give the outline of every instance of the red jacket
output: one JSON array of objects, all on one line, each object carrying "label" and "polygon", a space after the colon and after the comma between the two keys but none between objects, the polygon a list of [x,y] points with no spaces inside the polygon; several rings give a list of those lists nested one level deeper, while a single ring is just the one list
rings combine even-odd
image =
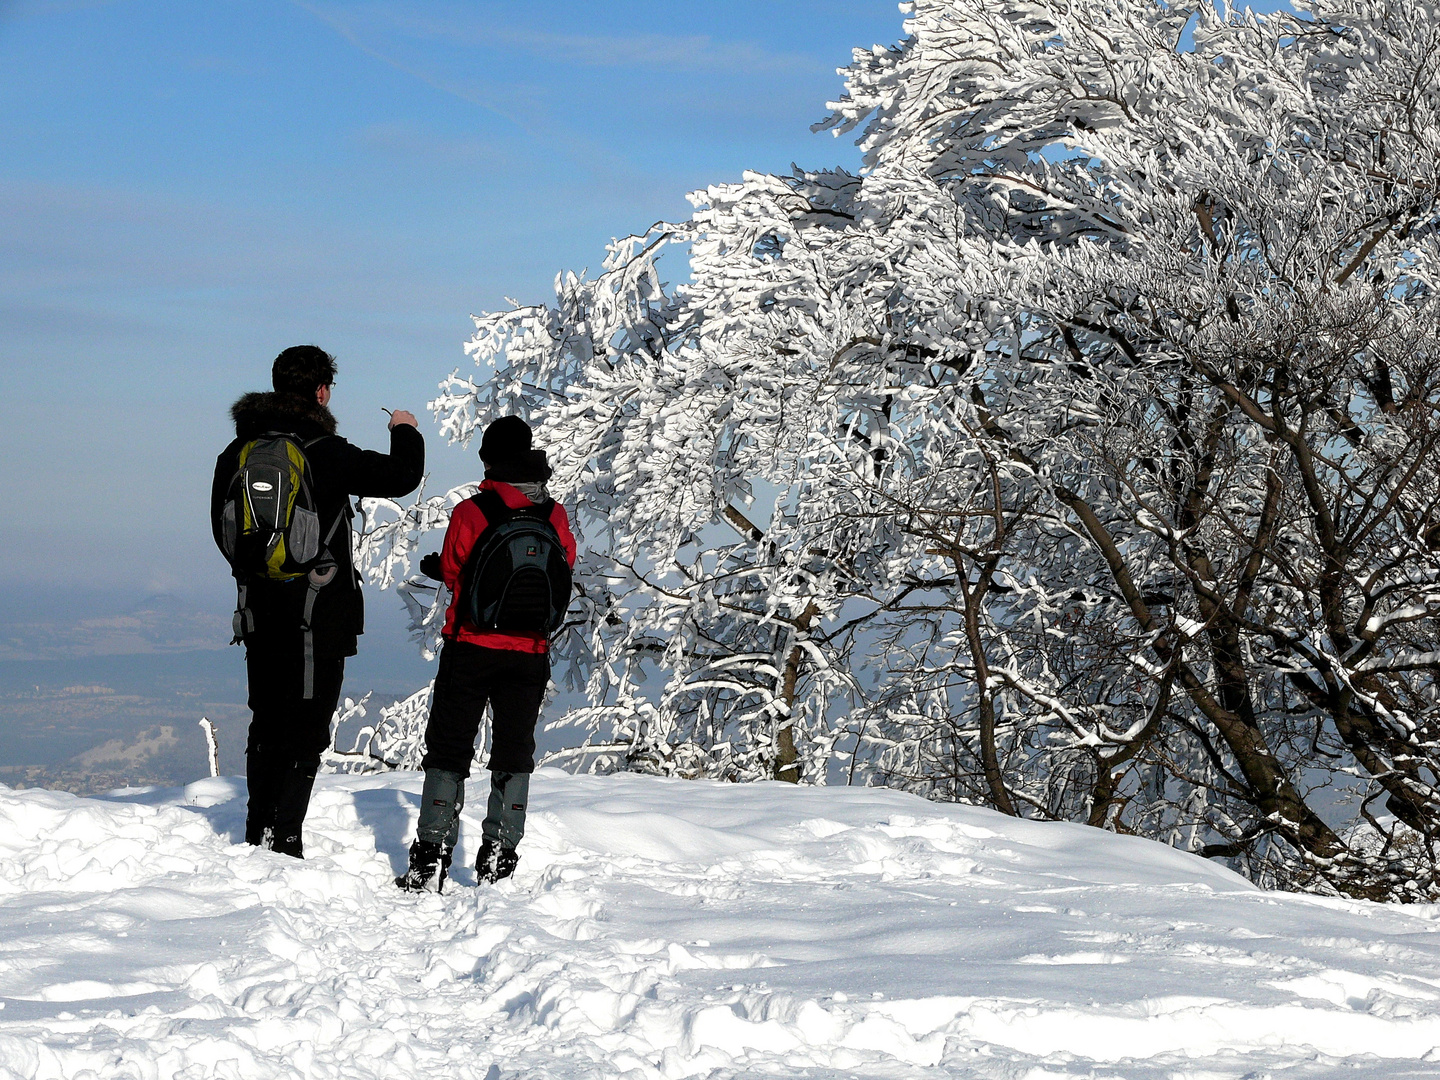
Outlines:
[{"label": "red jacket", "polygon": [[[441,553],[442,577],[451,594],[443,632],[444,637],[490,648],[531,653],[547,653],[547,639],[543,636],[512,635],[489,631],[480,631],[456,623],[462,572],[475,543],[488,524],[481,510],[472,499],[466,499],[455,507],[447,530]],[[573,568],[576,558],[576,546],[565,509],[557,501],[549,519],[559,535],[568,562]],[[480,491],[495,491],[512,510],[533,504],[511,484],[486,479],[480,486]]]}]

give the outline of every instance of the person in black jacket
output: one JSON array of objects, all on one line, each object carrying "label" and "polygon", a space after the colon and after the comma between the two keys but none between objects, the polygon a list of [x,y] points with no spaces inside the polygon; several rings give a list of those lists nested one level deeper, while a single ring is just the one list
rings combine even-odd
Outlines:
[{"label": "person in black jacket", "polygon": [[390,454],[361,450],[336,434],[336,421],[328,406],[336,371],[334,357],[311,344],[281,351],[272,368],[273,392],[245,393],[231,409],[237,436],[217,458],[212,491],[212,525],[223,552],[221,508],[238,469],[241,447],[269,431],[293,435],[302,445],[310,466],[315,504],[327,542],[321,566],[293,580],[276,581],[236,572],[240,601],[236,614],[236,639],[245,645],[251,720],[247,744],[248,809],[245,841],[303,858],[301,829],[321,755],[330,740],[330,723],[341,693],[345,658],[355,654],[364,623],[360,579],[352,558],[352,496],[400,497],[414,490],[422,479],[425,446],[413,415],[398,409],[390,419]]}]

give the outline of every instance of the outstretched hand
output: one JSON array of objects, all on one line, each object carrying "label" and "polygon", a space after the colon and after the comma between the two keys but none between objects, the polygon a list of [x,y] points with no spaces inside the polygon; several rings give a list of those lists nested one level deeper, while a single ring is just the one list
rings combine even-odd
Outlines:
[{"label": "outstretched hand", "polygon": [[443,580],[440,555],[436,551],[426,555],[420,560],[419,567],[422,574],[436,580]]},{"label": "outstretched hand", "polygon": [[399,425],[407,425],[413,427],[418,427],[416,417],[411,413],[405,410],[395,410],[391,415],[388,425],[388,429],[392,430]]}]

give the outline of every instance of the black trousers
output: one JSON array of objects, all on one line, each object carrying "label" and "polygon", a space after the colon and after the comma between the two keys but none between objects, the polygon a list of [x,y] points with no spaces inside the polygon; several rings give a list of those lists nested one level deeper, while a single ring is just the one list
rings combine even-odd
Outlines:
[{"label": "black trousers", "polygon": [[492,710],[491,750],[487,767],[493,772],[528,774],[534,770],[535,730],[550,671],[548,655],[487,648],[458,640],[447,640],[442,648],[426,730],[426,753],[421,766],[468,776],[474,755],[474,746],[487,702]]},{"label": "black trousers", "polygon": [[276,837],[275,849],[299,856],[301,829],[321,755],[331,739],[330,724],[340,695],[344,671],[344,658],[314,660],[312,698],[304,698],[304,653],[299,633],[280,637],[254,636],[245,644],[251,718],[247,742],[247,784],[249,795],[246,840],[260,844],[267,829]]},{"label": "black trousers", "polygon": [[330,724],[341,693],[344,671],[344,658],[314,660],[314,690],[312,698],[304,699],[304,658],[299,633],[276,638],[253,637],[245,644],[249,693],[248,702],[252,715],[247,744],[247,754],[258,752],[295,761],[318,761],[330,740]]}]

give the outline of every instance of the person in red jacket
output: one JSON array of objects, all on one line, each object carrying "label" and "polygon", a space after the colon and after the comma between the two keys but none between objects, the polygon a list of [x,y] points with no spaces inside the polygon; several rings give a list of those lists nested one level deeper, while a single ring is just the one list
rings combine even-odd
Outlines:
[{"label": "person in red jacket", "polygon": [[[426,731],[425,775],[417,833],[409,853],[409,869],[395,883],[406,890],[440,890],[448,873],[476,739],[487,701],[491,709],[490,794],[476,869],[478,880],[491,883],[512,874],[518,862],[517,847],[523,835],[530,775],[534,770],[535,730],[550,671],[547,637],[542,633],[517,634],[478,628],[467,620],[464,596],[467,564],[489,529],[534,506],[539,511],[525,516],[548,522],[569,566],[575,565],[576,546],[565,510],[549,498],[544,484],[551,474],[544,451],[533,449],[531,428],[519,416],[498,419],[485,430],[480,451],[486,475],[476,496],[460,503],[453,511],[440,554],[422,560],[421,571],[444,582],[451,594]],[[488,520],[485,506],[501,522]]]}]

